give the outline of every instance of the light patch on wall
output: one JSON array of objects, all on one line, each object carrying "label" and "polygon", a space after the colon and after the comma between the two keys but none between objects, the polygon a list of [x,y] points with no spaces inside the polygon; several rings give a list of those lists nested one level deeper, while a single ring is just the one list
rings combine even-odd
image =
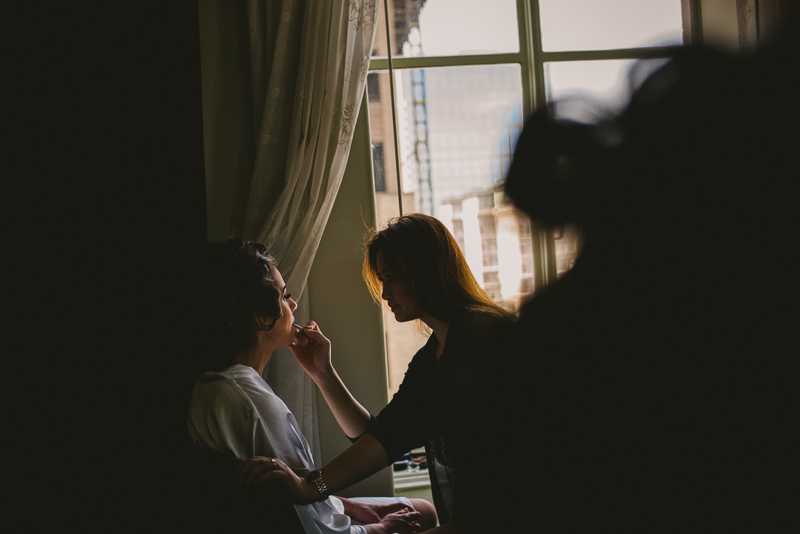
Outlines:
[{"label": "light patch on wall", "polygon": [[464,230],[464,242],[465,248],[464,252],[466,260],[471,271],[482,285],[483,260],[482,243],[479,223],[478,219],[479,201],[475,196],[464,200],[462,206],[462,215]]},{"label": "light patch on wall", "polygon": [[503,300],[510,300],[518,295],[522,275],[522,258],[520,248],[518,229],[511,226],[517,226],[516,219],[512,218],[511,220],[498,220],[497,241],[499,270],[500,290]]}]

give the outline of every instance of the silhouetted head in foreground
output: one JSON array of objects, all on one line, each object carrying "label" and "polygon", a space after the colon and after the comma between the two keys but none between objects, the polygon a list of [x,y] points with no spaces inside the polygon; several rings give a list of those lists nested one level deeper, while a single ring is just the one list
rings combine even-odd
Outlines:
[{"label": "silhouetted head in foreground", "polygon": [[[475,437],[475,456],[488,451],[501,428],[517,437],[494,445],[511,462],[466,474],[464,483],[483,499],[463,504],[474,512],[469,531],[638,532],[752,528],[786,524],[795,507],[785,485],[787,473],[798,471],[793,428],[798,404],[794,376],[797,286],[794,273],[798,129],[800,106],[785,76],[798,68],[796,49],[784,43],[737,59],[712,50],[687,49],[650,76],[633,94],[629,105],[619,114],[588,124],[559,118],[553,107],[537,112],[526,121],[506,183],[506,193],[540,225],[577,224],[585,235],[585,245],[573,269],[524,305],[518,323],[499,332],[479,350],[497,353],[497,369],[484,369],[465,389],[463,405],[474,412],[474,425],[485,433]],[[521,497],[527,505],[506,513],[509,495]],[[504,488],[504,492],[479,492],[479,488]]]}]

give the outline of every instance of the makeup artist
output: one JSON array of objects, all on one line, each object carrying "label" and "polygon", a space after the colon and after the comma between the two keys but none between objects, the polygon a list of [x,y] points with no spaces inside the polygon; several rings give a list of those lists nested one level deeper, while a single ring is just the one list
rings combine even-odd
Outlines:
[{"label": "makeup artist", "polygon": [[[244,461],[241,471],[244,482],[259,484],[271,479],[284,479],[297,504],[318,501],[375,473],[414,448],[425,446],[437,513],[442,526],[458,519],[458,470],[473,460],[461,457],[464,423],[469,414],[460,412],[456,400],[466,384],[473,383],[480,375],[477,357],[470,350],[490,327],[511,316],[492,301],[476,281],[452,235],[440,221],[427,215],[409,214],[392,220],[387,227],[371,236],[366,247],[362,274],[376,301],[385,300],[398,322],[421,321],[432,332],[426,344],[416,353],[397,392],[387,406],[376,416],[369,413],[350,393],[331,364],[331,344],[313,321],[303,329],[310,342],[300,350],[291,346],[300,364],[318,386],[341,427],[354,444],[322,468],[303,479],[296,476],[279,461],[276,467],[271,459],[257,457]],[[456,532],[456,524],[440,530]]]}]

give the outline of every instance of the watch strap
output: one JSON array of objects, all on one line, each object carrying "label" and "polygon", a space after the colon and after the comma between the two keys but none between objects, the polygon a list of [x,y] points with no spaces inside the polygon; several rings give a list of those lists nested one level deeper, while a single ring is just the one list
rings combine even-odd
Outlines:
[{"label": "watch strap", "polygon": [[322,474],[320,470],[314,470],[307,475],[305,479],[309,482],[313,483],[317,489],[320,495],[318,502],[321,502],[329,498],[329,494],[328,489],[322,477]]}]

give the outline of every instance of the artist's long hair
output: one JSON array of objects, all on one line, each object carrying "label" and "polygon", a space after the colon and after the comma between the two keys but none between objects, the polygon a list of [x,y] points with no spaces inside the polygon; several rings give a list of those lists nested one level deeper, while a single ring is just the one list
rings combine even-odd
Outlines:
[{"label": "artist's long hair", "polygon": [[436,319],[449,322],[473,311],[481,311],[504,317],[509,316],[508,312],[491,300],[475,279],[458,245],[452,235],[440,221],[428,215],[414,213],[391,219],[385,229],[370,234],[367,242],[363,266],[363,277],[375,301],[381,303],[381,283],[378,278],[377,263],[377,252],[382,252],[384,259],[406,283],[408,290],[423,311]]}]

